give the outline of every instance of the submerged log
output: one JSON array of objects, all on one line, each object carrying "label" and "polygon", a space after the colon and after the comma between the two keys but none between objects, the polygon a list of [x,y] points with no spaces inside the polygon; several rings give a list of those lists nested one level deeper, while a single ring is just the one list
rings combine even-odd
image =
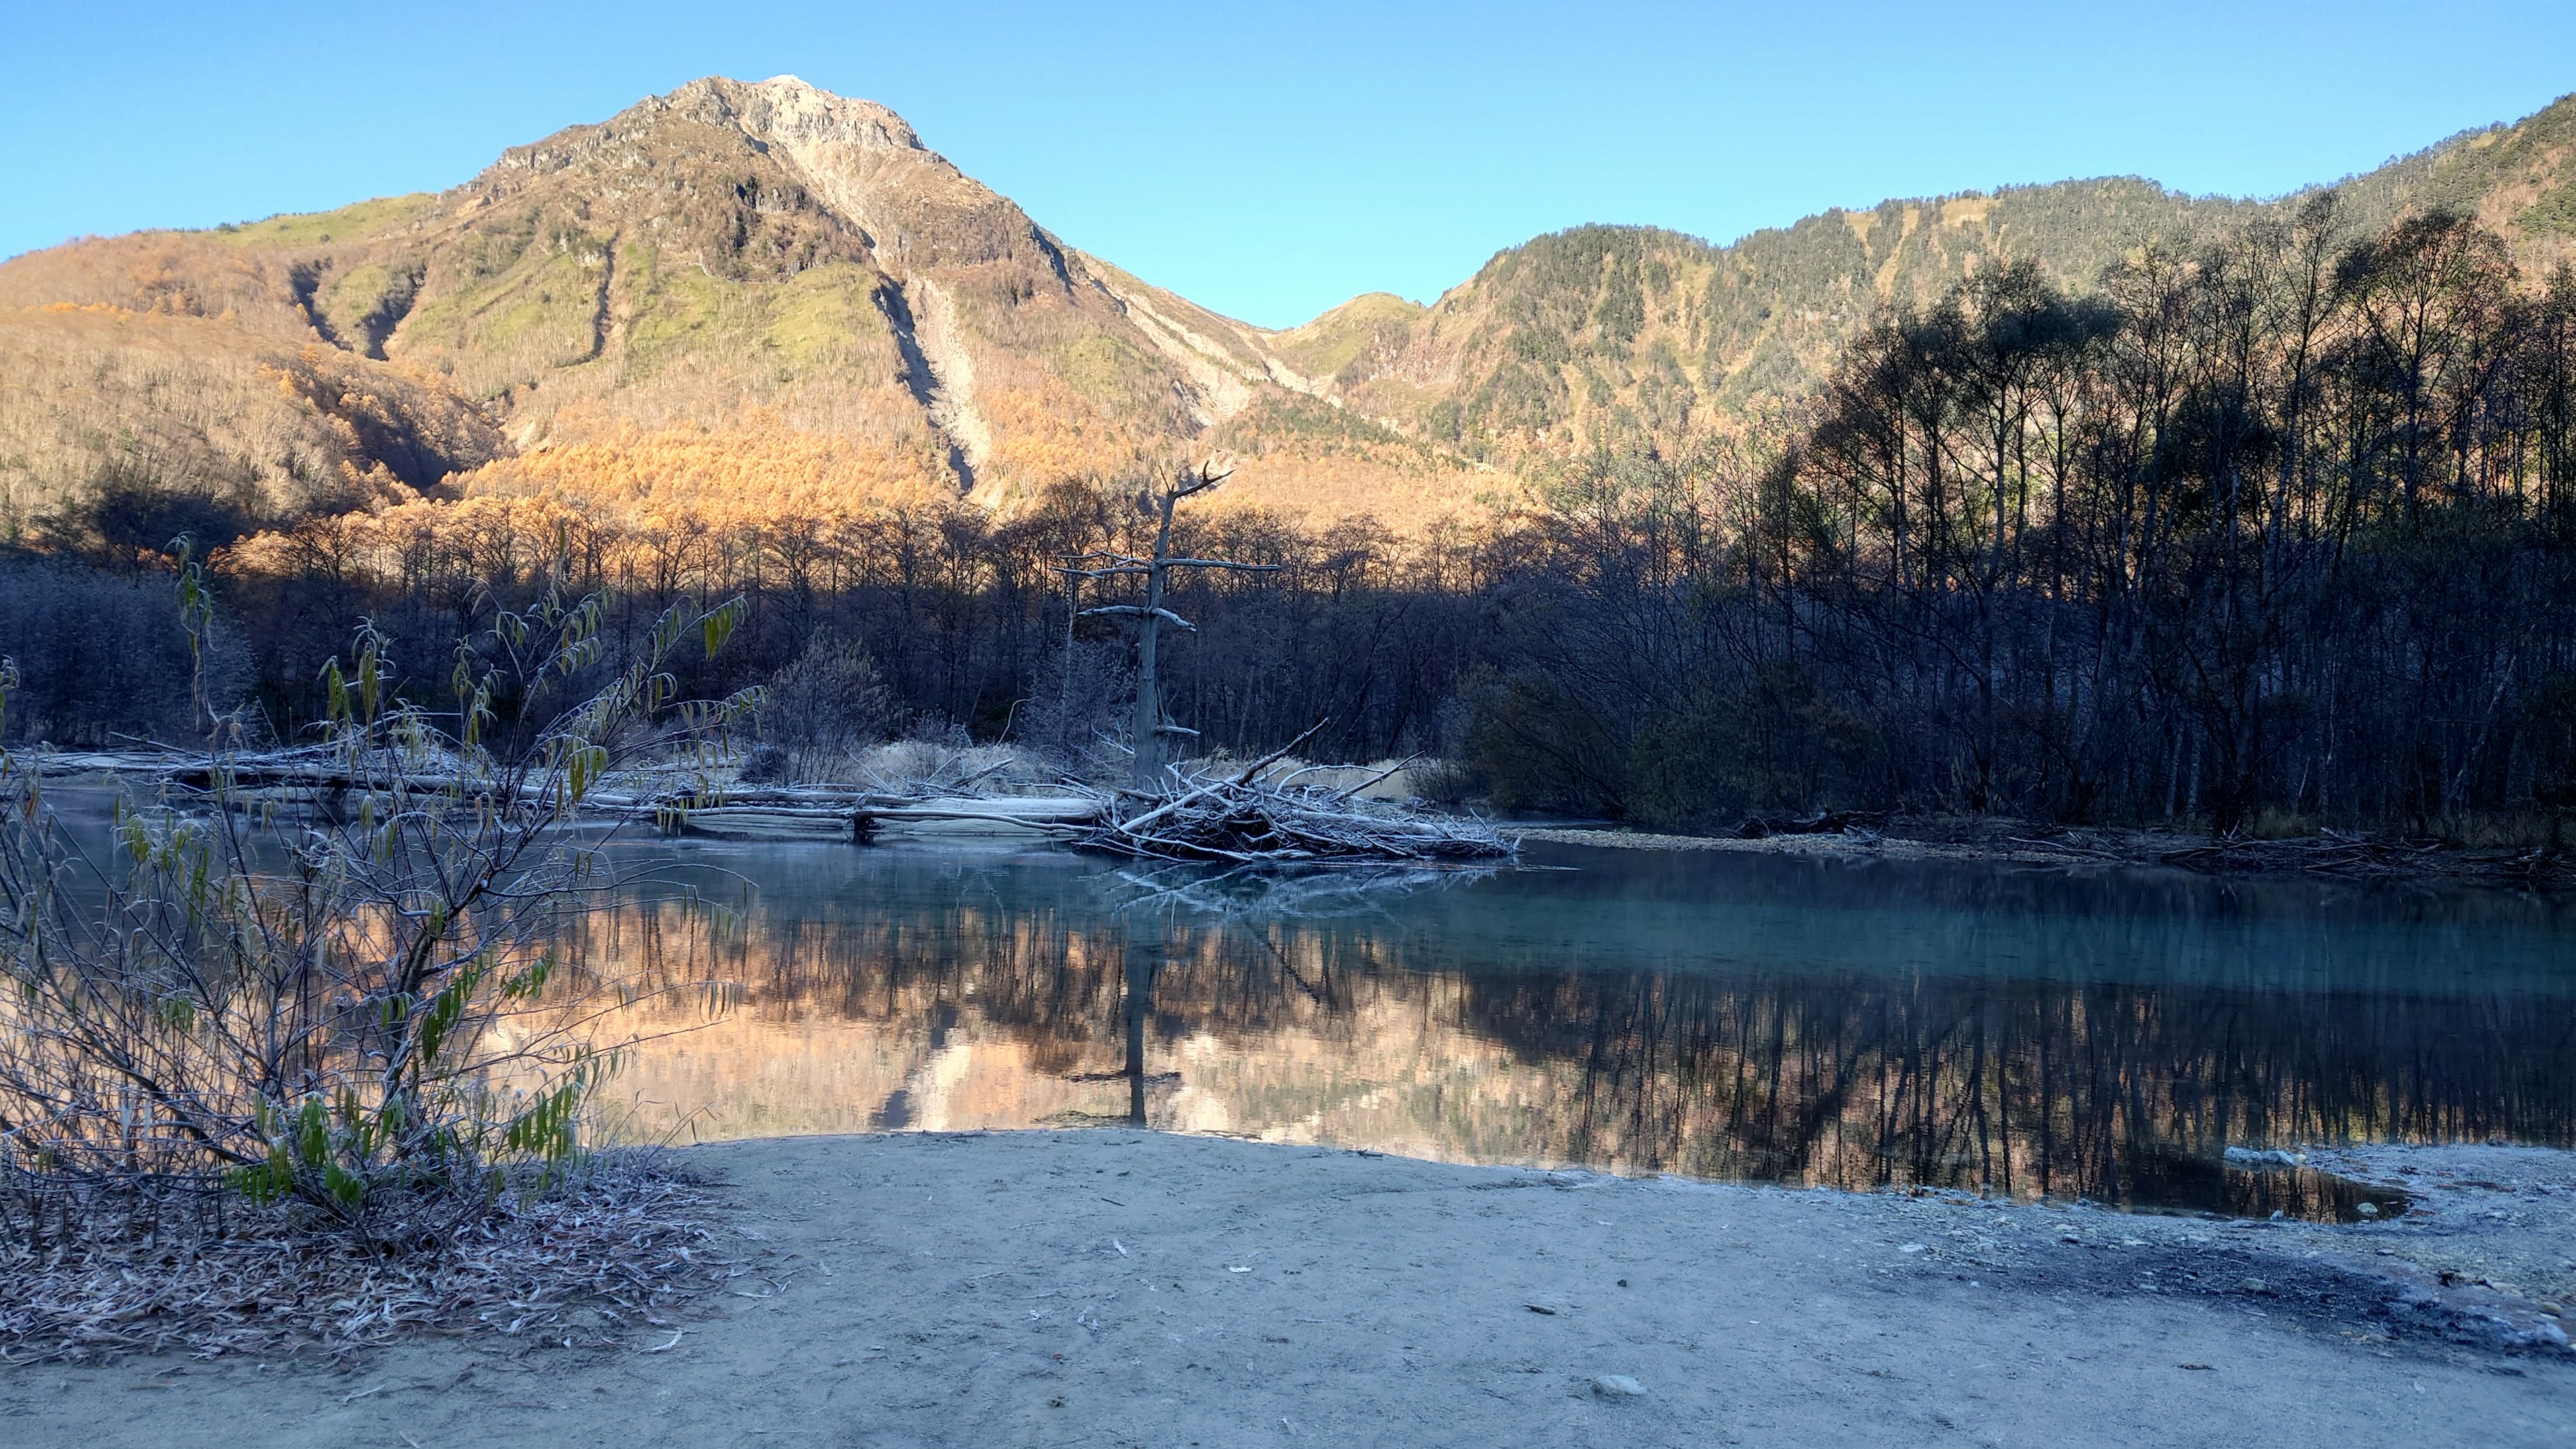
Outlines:
[{"label": "submerged log", "polygon": [[1101,799],[1088,796],[1047,798],[985,797],[929,798],[879,796],[860,806],[793,802],[815,798],[783,792],[764,792],[768,799],[743,804],[730,792],[707,804],[675,803],[653,806],[652,817],[663,832],[745,840],[846,840],[867,844],[882,826],[908,824],[977,824],[1023,829],[1058,837],[1098,822],[1106,807]]}]

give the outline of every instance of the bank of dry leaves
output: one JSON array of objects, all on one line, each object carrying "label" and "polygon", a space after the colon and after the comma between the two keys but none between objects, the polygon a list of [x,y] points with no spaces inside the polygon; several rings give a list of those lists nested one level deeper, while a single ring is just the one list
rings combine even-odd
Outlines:
[{"label": "bank of dry leaves", "polygon": [[86,1199],[17,1195],[6,1207],[18,1220],[0,1241],[0,1361],[82,1361],[122,1353],[184,1351],[196,1357],[353,1352],[410,1333],[494,1333],[560,1342],[653,1346],[665,1337],[667,1312],[749,1270],[737,1236],[716,1226],[713,1190],[690,1174],[650,1161],[609,1156],[541,1195],[505,1196],[443,1236],[398,1249],[317,1228],[292,1203],[260,1209],[233,1198]]}]

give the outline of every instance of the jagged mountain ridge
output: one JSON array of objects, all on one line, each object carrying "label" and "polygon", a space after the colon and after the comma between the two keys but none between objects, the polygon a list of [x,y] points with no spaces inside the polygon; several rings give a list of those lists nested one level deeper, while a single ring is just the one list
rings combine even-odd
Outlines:
[{"label": "jagged mountain ridge", "polygon": [[[1380,294],[1355,299],[1300,327],[1272,332],[1223,317],[1070,247],[924,144],[894,112],[783,78],[749,84],[712,77],[509,152],[459,188],[212,231],[90,239],[0,263],[0,370],[22,382],[0,406],[0,532],[39,529],[48,510],[134,478],[234,497],[263,520],[445,491],[572,491],[639,514],[678,505],[721,511],[764,457],[792,458],[810,504],[969,500],[1005,511],[1062,478],[1117,477],[1181,451],[1228,447],[1247,459],[1234,500],[1324,519],[1370,513],[1404,527],[1513,491],[1515,473],[1601,442],[1678,440],[1808,388],[1843,342],[1889,301],[1927,299],[1993,256],[2027,254],[2074,287],[2146,237],[2200,238],[2282,204],[2187,197],[2132,179],[2072,182],[1823,214],[1722,247],[1651,228],[1579,228],[1508,249],[1428,308]],[[2464,136],[2344,184],[2357,226],[2433,203],[2476,210],[2538,268],[2563,255],[2576,231],[2576,105],[2565,101],[2521,123]]]}]

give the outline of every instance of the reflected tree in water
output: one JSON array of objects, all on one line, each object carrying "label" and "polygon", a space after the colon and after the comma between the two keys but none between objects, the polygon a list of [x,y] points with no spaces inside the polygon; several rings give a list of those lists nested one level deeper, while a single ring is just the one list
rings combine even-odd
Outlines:
[{"label": "reflected tree in water", "polygon": [[[853,1124],[995,1126],[1102,1120],[1317,1140],[1464,1160],[1552,1163],[1864,1188],[1918,1185],[2213,1206],[2239,1190],[2214,1168],[2225,1145],[2362,1139],[2576,1141],[2576,1025],[2563,961],[2484,981],[2428,978],[2422,942],[2460,939],[2498,960],[2483,912],[2507,923],[2540,908],[2477,899],[2318,930],[2297,895],[2221,894],[2206,883],[2091,884],[1935,875],[1850,882],[1753,870],[1712,903],[1705,883],[1643,881],[1629,897],[1589,899],[1541,872],[1345,893],[1339,909],[1289,884],[1108,876],[1059,863],[978,868],[886,855],[855,881],[779,882],[731,916],[665,901],[596,924],[589,950],[647,988],[689,971],[737,982],[739,1020],[713,1028],[732,1057],[692,1080],[701,1097],[743,1092],[759,1056],[831,1033],[883,1059],[863,1085],[843,1052],[811,1093],[874,1094]],[[2535,919],[2531,940],[2563,939],[2556,921]],[[2274,943],[2316,940],[2314,961]],[[1859,912],[1861,901],[1896,900],[1903,911]]]}]

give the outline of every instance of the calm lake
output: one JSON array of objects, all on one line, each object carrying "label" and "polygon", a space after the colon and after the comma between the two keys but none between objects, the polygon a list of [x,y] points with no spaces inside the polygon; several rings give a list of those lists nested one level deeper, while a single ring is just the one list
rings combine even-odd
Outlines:
[{"label": "calm lake", "polygon": [[1922,1185],[2164,1208],[2347,1218],[2403,1199],[2308,1171],[2229,1168],[2224,1149],[2356,1140],[2497,1140],[2576,1147],[2576,902],[2490,891],[1900,862],[1857,865],[1756,855],[1535,848],[1525,868],[1362,883],[1341,875],[1275,885],[1138,871],[1052,849],[687,843],[615,847],[653,881],[585,928],[588,961],[643,998],[633,1022],[652,1034],[612,1086],[621,1136],[654,1140],[1130,1122],[1445,1159],[1863,1188]]}]

